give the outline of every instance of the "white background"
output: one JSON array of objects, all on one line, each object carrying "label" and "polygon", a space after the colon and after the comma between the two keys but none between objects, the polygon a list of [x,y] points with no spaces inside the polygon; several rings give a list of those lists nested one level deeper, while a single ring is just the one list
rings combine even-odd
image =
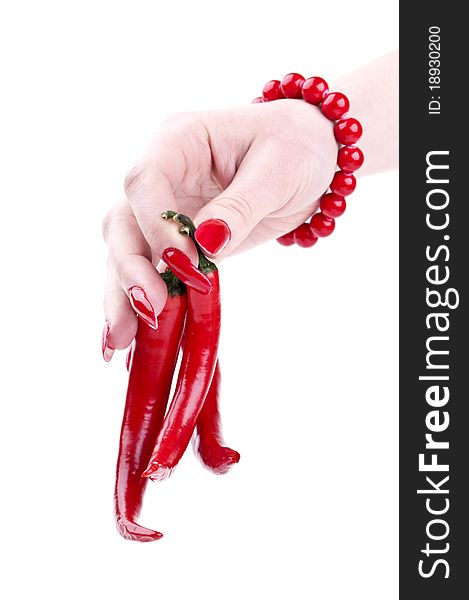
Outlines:
[{"label": "white background", "polygon": [[[105,250],[100,231],[102,215],[121,194],[123,177],[166,115],[179,110],[208,109],[249,103],[266,81],[292,71],[322,75],[331,80],[394,48],[398,44],[397,2],[379,3],[372,0],[323,2],[221,1],[173,2],[53,2],[13,2],[0,13],[1,95],[1,145],[2,413],[0,430],[2,542],[6,547],[1,584],[4,598],[176,598],[214,599],[264,598],[389,600],[397,598],[397,316],[398,205],[396,172],[362,180],[334,234],[312,249],[282,248],[274,242],[222,263],[224,319],[221,358],[224,374],[222,407],[227,442],[242,453],[241,461],[228,476],[217,477],[202,469],[189,450],[171,479],[148,490],[141,522],[166,534],[160,542],[141,545],[121,540],[114,527],[112,505],[114,469],[126,384],[124,353],[117,353],[109,366],[102,361],[100,347]],[[274,272],[284,274],[283,286],[272,286]]]}]

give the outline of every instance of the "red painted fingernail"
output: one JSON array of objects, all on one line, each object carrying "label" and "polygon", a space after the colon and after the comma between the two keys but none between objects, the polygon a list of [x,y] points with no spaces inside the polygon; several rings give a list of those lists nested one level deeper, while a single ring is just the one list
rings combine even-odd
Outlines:
[{"label": "red painted fingernail", "polygon": [[208,219],[200,224],[195,231],[195,238],[204,252],[212,256],[219,254],[227,245],[231,238],[231,231],[227,223],[220,219]]},{"label": "red painted fingernail", "polygon": [[186,285],[204,294],[211,292],[211,284],[207,277],[193,265],[188,256],[178,249],[174,248],[168,248],[164,250],[162,257],[163,259],[174,273]]},{"label": "red painted fingernail", "polygon": [[130,370],[132,355],[133,348],[131,346],[126,356],[126,368],[128,372]]},{"label": "red painted fingernail", "polygon": [[102,336],[102,352],[104,360],[108,362],[111,360],[115,350],[108,347],[108,343],[110,332],[110,324],[107,320],[103,329]]},{"label": "red painted fingernail", "polygon": [[152,329],[157,330],[157,319],[153,307],[147,297],[144,290],[138,286],[134,286],[129,289],[129,298],[132,306],[140,318],[152,328]]}]

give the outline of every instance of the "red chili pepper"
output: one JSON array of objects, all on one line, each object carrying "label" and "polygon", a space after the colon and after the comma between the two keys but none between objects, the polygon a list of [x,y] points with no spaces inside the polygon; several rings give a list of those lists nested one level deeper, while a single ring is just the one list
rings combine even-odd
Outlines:
[{"label": "red chili pepper", "polygon": [[234,464],[238,463],[240,459],[240,454],[236,451],[228,447],[224,446],[219,409],[219,400],[220,382],[221,376],[218,362],[211,384],[210,388],[197,421],[197,434],[194,440],[194,449],[203,464],[210,470],[217,474],[223,474],[228,472]]},{"label": "red chili pepper", "polygon": [[[219,407],[220,385],[221,377],[219,363],[218,361],[209,391],[206,398],[202,409],[197,420],[196,431],[193,441],[194,451],[196,455],[207,468],[216,474],[224,474],[228,472],[234,464],[238,463],[240,459],[240,454],[236,451],[224,445]],[[133,354],[133,347],[131,346],[126,356],[126,366],[129,372]]]},{"label": "red chili pepper", "polygon": [[[224,474],[228,472],[234,464],[238,463],[240,459],[240,455],[237,451],[225,446],[222,433],[221,418],[219,410],[220,380],[221,378],[219,364],[218,361],[209,391],[206,398],[202,409],[197,420],[196,431],[196,435],[193,440],[194,444],[194,452],[205,466],[216,474]],[[131,364],[133,350],[131,346],[126,357],[126,367],[128,372]]]},{"label": "red chili pepper", "polygon": [[162,533],[140,526],[136,521],[140,512],[147,480],[141,475],[148,463],[159,430],[163,422],[182,335],[187,303],[184,288],[172,274],[166,273],[161,276],[167,282],[169,293],[167,303],[158,318],[158,331],[154,330],[140,319],[132,357],[126,401],[120,438],[120,445],[116,473],[115,493],[114,498],[116,523],[119,532],[124,538],[144,542],[156,540],[162,537]]},{"label": "red chili pepper", "polygon": [[[196,434],[193,439],[194,451],[196,455],[207,468],[217,474],[223,474],[229,471],[231,467],[240,460],[240,454],[236,451],[224,445],[219,407],[220,383],[220,373],[219,362],[217,365],[210,388],[201,411],[197,420]],[[133,349],[131,346],[126,357],[126,365],[127,371],[129,371],[132,359]]]},{"label": "red chili pepper", "polygon": [[[220,295],[218,271],[215,265],[204,256],[199,249],[199,268],[206,276],[212,287],[209,293],[203,294],[193,289],[187,288],[188,306],[183,353],[175,393],[159,434],[148,466],[142,476],[158,481],[167,478],[178,463],[188,445],[195,428],[198,417],[201,411],[211,383],[216,366],[220,326]],[[176,221],[184,226],[193,239],[194,226],[191,220],[183,215],[171,213]]]}]

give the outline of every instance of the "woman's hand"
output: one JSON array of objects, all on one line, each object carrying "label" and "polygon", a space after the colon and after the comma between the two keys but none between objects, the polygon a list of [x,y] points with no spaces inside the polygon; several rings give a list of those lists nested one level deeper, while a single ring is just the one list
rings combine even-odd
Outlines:
[{"label": "woman's hand", "polygon": [[115,349],[128,347],[135,335],[137,326],[136,313],[157,328],[157,316],[166,302],[167,288],[155,270],[162,258],[185,283],[203,291],[208,283],[197,269],[197,254],[193,241],[180,235],[177,227],[170,226],[160,215],[166,210],[174,210],[192,217],[197,227],[197,238],[209,256],[224,257],[280,236],[293,229],[313,213],[321,195],[327,188],[333,176],[337,154],[332,122],[328,121],[317,108],[299,100],[281,100],[274,102],[221,111],[177,114],[165,122],[144,155],[128,173],[124,185],[126,196],[104,218],[103,233],[109,252],[108,272],[105,300],[106,325],[103,335],[103,352],[105,360],[110,360]]}]

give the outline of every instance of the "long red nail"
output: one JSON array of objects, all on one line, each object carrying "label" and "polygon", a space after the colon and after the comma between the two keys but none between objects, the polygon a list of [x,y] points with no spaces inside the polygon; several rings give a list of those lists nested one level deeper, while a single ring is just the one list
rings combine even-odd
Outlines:
[{"label": "long red nail", "polygon": [[215,219],[209,219],[201,223],[197,228],[195,232],[195,238],[204,252],[212,256],[219,254],[227,245],[231,238],[231,231],[227,223],[223,220],[213,218]]},{"label": "long red nail", "polygon": [[110,332],[110,324],[107,320],[103,329],[102,336],[102,352],[104,360],[108,362],[111,360],[115,350],[108,347],[108,343]]},{"label": "long red nail", "polygon": [[129,289],[129,298],[132,306],[140,318],[148,324],[152,329],[157,330],[157,319],[153,307],[147,297],[144,290],[138,286],[134,286]]},{"label": "long red nail", "polygon": [[133,347],[131,346],[126,356],[126,367],[127,371],[130,371],[131,362],[133,350]]},{"label": "long red nail", "polygon": [[193,265],[188,256],[178,249],[174,248],[167,248],[163,253],[162,258],[174,273],[186,285],[204,294],[211,292],[211,284],[207,277]]}]

